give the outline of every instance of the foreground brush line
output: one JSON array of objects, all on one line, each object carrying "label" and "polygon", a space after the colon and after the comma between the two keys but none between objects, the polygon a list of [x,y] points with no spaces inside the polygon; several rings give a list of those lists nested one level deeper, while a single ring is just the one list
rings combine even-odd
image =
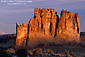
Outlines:
[{"label": "foreground brush line", "polygon": [[[64,51],[62,50],[62,48],[61,49],[62,52],[59,52],[57,49],[53,50],[52,49],[41,49],[41,48],[30,49],[29,51],[28,49],[24,49],[23,47],[22,49],[18,49],[17,51],[16,49],[10,48],[6,50],[2,48],[0,48],[0,57],[84,57],[85,56],[85,54],[84,54],[84,56],[78,55],[78,54],[76,54],[73,52],[69,50],[66,49],[64,49]],[[85,53],[85,52],[84,52]]]}]

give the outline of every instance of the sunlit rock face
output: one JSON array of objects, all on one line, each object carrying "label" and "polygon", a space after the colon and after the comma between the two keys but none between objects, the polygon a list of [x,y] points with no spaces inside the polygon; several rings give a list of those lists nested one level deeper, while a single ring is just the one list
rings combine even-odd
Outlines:
[{"label": "sunlit rock face", "polygon": [[25,24],[19,25],[17,22],[16,25],[17,26],[16,29],[16,36],[17,34],[16,39],[16,46],[23,47],[21,46],[25,47],[26,46],[26,42],[28,30],[28,24],[24,23]]},{"label": "sunlit rock face", "polygon": [[70,41],[72,42],[73,41],[80,42],[80,23],[78,13],[75,13],[75,14],[69,11],[63,9],[61,12],[61,14],[58,25],[57,33],[57,37],[61,38],[65,38]]},{"label": "sunlit rock face", "polygon": [[[43,43],[45,41],[44,39],[54,38],[56,34],[57,23],[58,23],[58,15],[56,13],[58,12],[55,12],[55,10],[54,9],[39,9],[39,8],[35,8],[35,11],[34,11],[34,17],[30,20],[30,22],[29,22],[29,40],[28,40],[28,46],[30,46],[30,44],[32,45],[36,43],[36,44]],[[40,39],[43,39],[44,41],[42,41]],[[36,42],[34,43],[34,42]],[[29,43],[31,43],[29,44]],[[33,44],[32,43],[33,43]]]},{"label": "sunlit rock face", "polygon": [[29,25],[29,34],[32,32],[41,32],[48,35],[52,35],[54,38],[55,34],[55,29],[57,25],[58,17],[56,14],[55,10],[53,9],[43,9],[35,8],[34,15],[34,17],[30,20]]},{"label": "sunlit rock face", "polygon": [[16,46],[25,46],[30,47],[35,46],[39,44],[49,44],[53,43],[58,44],[67,44],[69,42],[74,43],[72,42],[79,43],[80,43],[80,23],[78,13],[75,13],[75,14],[69,11],[63,9],[61,12],[60,20],[57,14],[54,9],[47,9],[35,8],[34,15],[34,16],[31,20],[30,18],[29,24],[25,24],[21,25],[17,24],[17,29],[16,31],[17,35],[16,42]]}]

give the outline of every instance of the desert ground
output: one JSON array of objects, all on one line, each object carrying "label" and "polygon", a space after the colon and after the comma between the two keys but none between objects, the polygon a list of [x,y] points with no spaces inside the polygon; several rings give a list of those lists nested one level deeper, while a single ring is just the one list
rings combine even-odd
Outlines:
[{"label": "desert ground", "polygon": [[[57,55],[59,55],[60,57],[66,57],[66,54],[65,53],[66,53],[66,50],[69,51],[71,54],[73,54],[74,56],[76,56],[76,57],[84,57],[85,56],[85,39],[83,38],[80,45],[77,45],[77,46],[75,45],[74,46],[69,46],[69,45],[44,45],[42,48],[41,46],[37,46],[26,50],[33,50],[33,49],[37,49],[37,48],[42,49],[42,52],[44,52],[44,50],[48,50],[49,49],[49,50],[52,50],[55,53],[55,55],[57,54]],[[15,53],[18,50],[13,47],[15,45],[15,41],[16,41],[16,35],[13,34],[13,35],[8,35],[8,36],[7,35],[4,35],[4,36],[0,36],[0,47],[4,48],[6,51],[9,51],[8,53],[11,53],[14,54],[12,57],[15,56]],[[49,56],[49,57],[56,57],[56,56],[50,56],[47,54],[47,56],[46,55],[42,57],[48,57]],[[37,57],[37,56],[34,56]],[[10,51],[12,51],[10,52]],[[30,56],[31,57],[31,56]],[[39,56],[38,56],[39,57]],[[73,56],[72,56],[73,57]]]}]

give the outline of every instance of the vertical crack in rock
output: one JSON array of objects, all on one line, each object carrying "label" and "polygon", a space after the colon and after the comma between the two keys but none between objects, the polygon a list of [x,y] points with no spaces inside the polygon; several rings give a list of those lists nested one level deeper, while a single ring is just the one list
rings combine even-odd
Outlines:
[{"label": "vertical crack in rock", "polygon": [[80,32],[80,25],[78,13],[75,14],[77,25],[77,30],[79,34]]}]

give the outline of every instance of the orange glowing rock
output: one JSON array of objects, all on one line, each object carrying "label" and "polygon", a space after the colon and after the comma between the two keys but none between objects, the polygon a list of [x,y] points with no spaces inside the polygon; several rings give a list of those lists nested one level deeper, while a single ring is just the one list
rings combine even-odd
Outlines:
[{"label": "orange glowing rock", "polygon": [[[64,9],[61,11],[61,15],[58,25],[57,34],[57,38],[59,35],[59,38],[70,38],[68,40],[72,42],[72,41],[76,40],[74,41],[80,42],[80,23],[78,13],[74,13],[76,14],[66,11]],[[65,37],[65,35],[66,35],[66,36]]]},{"label": "orange glowing rock", "polygon": [[[75,42],[79,43],[80,41],[80,23],[78,13],[75,13],[75,14],[69,11],[63,9],[61,12],[60,20],[57,14],[54,9],[47,9],[35,8],[34,15],[34,16],[29,22],[29,24],[27,24],[19,25],[17,22],[17,26],[16,35],[17,33],[16,42],[16,46],[29,46],[29,47],[38,45],[39,44],[46,44],[53,43],[57,44],[61,43],[63,44],[67,44],[67,42],[73,42],[71,43]],[[64,42],[63,43],[61,39],[63,39]]]},{"label": "orange glowing rock", "polygon": [[16,39],[16,46],[22,46],[20,47],[24,46],[22,47],[26,46],[26,41],[28,30],[28,24],[24,23],[25,24],[20,25],[17,23],[16,22],[17,27],[16,28],[16,36],[17,34]]}]

